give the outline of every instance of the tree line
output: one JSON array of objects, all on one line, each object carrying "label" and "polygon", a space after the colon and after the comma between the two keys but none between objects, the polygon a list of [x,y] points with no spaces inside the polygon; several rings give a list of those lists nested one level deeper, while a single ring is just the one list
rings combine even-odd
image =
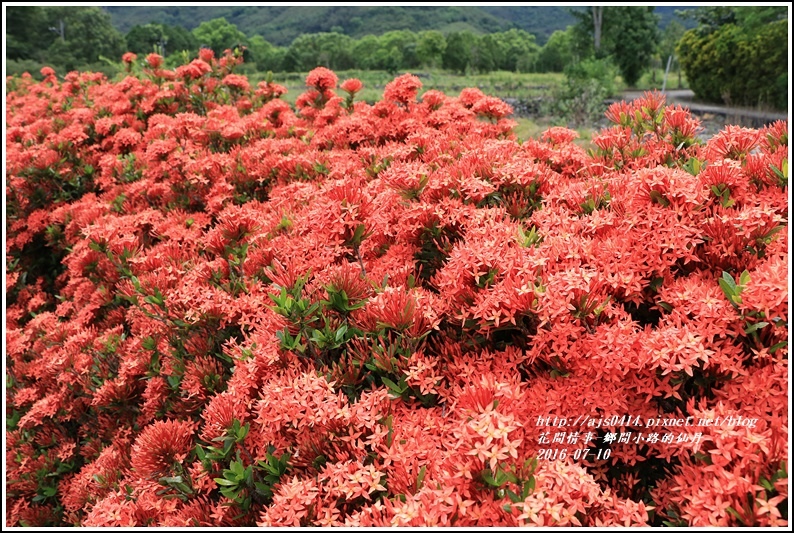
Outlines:
[{"label": "tree line", "polygon": [[[543,46],[538,44],[534,35],[519,29],[483,34],[465,31],[443,33],[435,29],[416,32],[408,30],[389,31],[380,35],[366,35],[357,39],[336,31],[300,35],[288,46],[276,46],[260,35],[246,35],[223,17],[207,21],[190,31],[180,26],[155,23],[135,25],[124,36],[112,26],[109,14],[97,7],[42,7],[8,7],[7,42],[7,60],[35,60],[68,70],[103,62],[103,57],[115,61],[126,51],[144,54],[155,51],[177,62],[185,52],[194,56],[200,46],[211,47],[218,55],[226,48],[244,46],[247,61],[262,71],[307,71],[319,65],[336,70],[358,69],[396,72],[419,68],[441,68],[460,73],[473,72],[481,73],[497,70],[520,72],[560,72],[572,61],[590,54],[581,26],[555,31]],[[646,60],[656,44],[656,17],[651,14],[637,19],[637,13],[626,13],[644,27],[644,41],[639,46],[649,47],[649,52],[642,56]],[[611,53],[621,53],[616,47]],[[647,8],[622,8],[628,10]]]},{"label": "tree line", "polygon": [[555,31],[541,47],[534,35],[518,28],[480,35],[470,31],[449,32],[400,30],[354,38],[337,31],[301,34],[288,46],[275,46],[260,35],[247,35],[222,17],[206,21],[191,31],[180,26],[156,23],[134,25],[124,36],[112,26],[109,14],[98,7],[7,7],[6,55],[9,73],[37,62],[65,71],[86,68],[105,71],[127,51],[143,54],[156,52],[166,57],[166,66],[175,66],[195,56],[200,47],[210,47],[219,55],[227,48],[244,47],[247,69],[278,72],[305,72],[322,65],[333,70],[383,70],[392,73],[423,68],[439,68],[463,74],[497,71],[530,72],[562,72],[573,69],[583,72],[585,77],[594,72],[618,72],[628,86],[634,86],[653,61],[663,65],[668,59],[679,55],[681,66],[697,95],[713,101],[729,100],[733,103],[770,103],[778,105],[787,97],[787,7],[702,7],[680,14],[696,19],[698,27],[688,31],[674,19],[660,32],[654,7],[630,6],[600,6],[570,12],[578,21],[564,30]]}]

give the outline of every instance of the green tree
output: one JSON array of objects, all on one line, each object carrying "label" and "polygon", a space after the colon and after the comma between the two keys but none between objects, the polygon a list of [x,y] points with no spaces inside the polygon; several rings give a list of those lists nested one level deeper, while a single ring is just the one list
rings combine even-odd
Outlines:
[{"label": "green tree", "polygon": [[574,50],[582,58],[595,56],[597,58],[611,57],[627,85],[634,85],[648,66],[655,51],[658,40],[658,16],[654,14],[654,7],[618,6],[605,6],[571,13],[580,21],[576,24],[578,37],[574,42]]},{"label": "green tree", "polygon": [[[418,36],[414,32],[407,30],[388,31],[378,38],[380,48],[386,52],[386,54],[392,56],[393,60],[399,56],[399,63],[395,69],[408,69],[420,67],[421,63],[418,58],[417,54],[418,42]],[[393,52],[396,47],[397,52]]]},{"label": "green tree", "polygon": [[166,40],[166,53],[169,55],[173,53],[180,53],[184,51],[195,53],[200,46],[195,36],[183,26],[162,24]]},{"label": "green tree", "polygon": [[[147,24],[143,25],[137,25],[132,27],[125,37],[128,51],[138,54],[146,54],[152,52],[159,43],[167,39],[162,25],[156,24]],[[171,50],[166,44],[166,52]]]},{"label": "green tree", "polygon": [[464,74],[472,58],[472,48],[471,43],[475,41],[477,36],[468,30],[463,32],[453,32],[447,35],[447,46],[442,57],[443,61],[443,67]]},{"label": "green tree", "polygon": [[431,67],[437,67],[442,64],[444,51],[446,50],[447,44],[445,37],[441,32],[434,30],[419,32],[416,54],[418,59],[422,66]]},{"label": "green tree", "polygon": [[282,62],[287,51],[286,48],[274,46],[259,35],[255,35],[249,39],[249,51],[252,61],[256,63],[258,71],[278,71],[282,69]]},{"label": "green tree", "polygon": [[686,32],[678,44],[677,53],[691,88],[698,97],[705,100],[735,105],[764,106],[769,105],[782,109],[787,108],[788,98],[788,20],[779,20],[762,25],[739,26],[735,23],[723,24],[715,28],[707,25]]},{"label": "green tree", "polygon": [[101,56],[114,60],[119,60],[125,51],[126,43],[123,36],[112,26],[109,14],[97,7],[46,7],[43,11],[47,26],[55,30],[50,32],[51,39],[45,56],[46,60],[70,70],[91,63],[99,62]]},{"label": "green tree", "polygon": [[647,68],[659,41],[658,22],[658,15],[654,15],[654,7],[617,6],[608,8],[609,18],[608,24],[610,45],[609,49],[624,80],[629,86],[634,86]]},{"label": "green tree", "polygon": [[49,26],[46,17],[46,8],[37,6],[32,7],[8,6],[6,10],[6,58],[12,60],[40,58],[41,52],[51,44],[55,37],[49,30]]},{"label": "green tree", "polygon": [[495,34],[488,34],[481,36],[477,35],[473,35],[469,42],[470,56],[469,65],[475,71],[482,73],[493,71],[496,67],[500,50]]},{"label": "green tree", "polygon": [[566,66],[573,62],[573,40],[574,26],[570,26],[566,31],[557,30],[551,35],[546,43],[539,52],[537,61],[534,69],[539,72],[562,72]]},{"label": "green tree", "polygon": [[206,46],[212,49],[218,57],[226,49],[230,49],[234,47],[247,44],[247,38],[242,32],[238,30],[237,26],[228,22],[225,18],[217,18],[200,24],[199,26],[192,31],[193,35],[197,40],[200,46]]},{"label": "green tree", "polygon": [[348,36],[336,33],[315,33],[311,34],[304,34],[296,38],[287,50],[283,60],[283,68],[288,71],[309,71],[318,66],[324,66],[333,70],[342,70],[353,68],[355,62],[352,56],[353,40]]},{"label": "green tree", "polygon": [[675,48],[686,30],[682,24],[676,20],[672,20],[663,31],[659,45],[659,54],[663,60],[675,54]]},{"label": "green tree", "polygon": [[379,51],[380,47],[379,42],[377,37],[373,35],[366,35],[354,42],[352,52],[354,60],[354,68],[365,69],[363,70],[375,69],[375,54]]},{"label": "green tree", "polygon": [[495,58],[496,62],[496,68],[500,70],[528,72],[537,60],[541,48],[535,43],[535,36],[523,30],[517,29],[511,29],[505,32],[500,32],[492,34],[497,45]]},{"label": "green tree", "polygon": [[680,63],[676,58],[675,50],[678,43],[686,30],[684,26],[679,22],[672,19],[663,32],[658,47],[658,52],[663,66],[666,67],[669,60],[671,65],[675,65],[675,69],[678,74],[678,87],[681,87]]}]

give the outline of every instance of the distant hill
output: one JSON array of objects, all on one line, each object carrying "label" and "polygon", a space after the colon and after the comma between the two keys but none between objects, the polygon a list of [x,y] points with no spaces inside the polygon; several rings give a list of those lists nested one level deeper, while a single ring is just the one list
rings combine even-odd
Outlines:
[{"label": "distant hill", "polygon": [[[368,34],[379,35],[388,31],[409,29],[413,31],[438,30],[443,32],[469,30],[478,33],[490,33],[515,28],[523,29],[535,35],[539,44],[543,44],[555,30],[562,30],[576,21],[568,10],[586,8],[557,6],[464,6],[429,7],[413,6],[222,6],[109,6],[104,8],[111,16],[114,26],[125,34],[132,26],[154,22],[182,26],[191,31],[202,22],[221,17],[234,24],[248,36],[259,34],[274,45],[287,46],[300,34],[335,31],[359,38]],[[674,11],[683,7],[665,6],[655,8],[662,18],[660,26],[664,27],[675,16]]]}]

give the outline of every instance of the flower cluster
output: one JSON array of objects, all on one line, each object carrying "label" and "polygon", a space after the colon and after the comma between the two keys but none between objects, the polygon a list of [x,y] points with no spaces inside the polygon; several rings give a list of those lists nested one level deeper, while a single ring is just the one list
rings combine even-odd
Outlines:
[{"label": "flower cluster", "polygon": [[[574,143],[576,133],[560,127],[520,144],[514,136],[509,106],[472,88],[455,97],[421,89],[421,80],[406,74],[387,85],[382,102],[354,102],[360,80],[342,81],[326,68],[312,71],[294,109],[280,99],[285,88],[266,81],[253,87],[233,70],[242,58],[203,50],[199,59],[170,71],[158,55],[124,57],[131,75],[115,83],[91,73],[7,80],[7,373],[6,526],[266,526],[785,525],[787,504],[788,132],[782,121],[758,130],[729,127],[704,144],[696,138],[699,121],[655,93],[608,109],[614,125],[597,135],[591,152]],[[614,443],[609,459],[539,461],[539,417],[592,415],[627,414],[644,419],[741,415],[758,419],[757,425],[687,428],[702,438],[676,443]],[[596,435],[644,429],[613,424]]]}]

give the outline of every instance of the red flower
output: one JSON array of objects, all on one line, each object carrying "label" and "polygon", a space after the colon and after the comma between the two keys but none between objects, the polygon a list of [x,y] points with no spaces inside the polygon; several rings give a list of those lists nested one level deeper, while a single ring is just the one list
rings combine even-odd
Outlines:
[{"label": "red flower", "polygon": [[160,68],[163,64],[163,57],[160,55],[155,53],[151,53],[147,55],[146,60],[150,67],[154,69]]},{"label": "red flower", "polygon": [[405,74],[396,78],[391,82],[387,84],[384,90],[384,99],[388,101],[394,101],[406,105],[415,101],[419,90],[422,86],[421,80],[417,76],[410,74]]},{"label": "red flower", "polygon": [[315,88],[318,92],[322,93],[328,90],[336,88],[338,80],[338,78],[334,72],[324,67],[317,67],[308,74],[306,80],[306,85]]},{"label": "red flower", "polygon": [[183,461],[192,448],[194,443],[193,438],[194,426],[191,422],[175,420],[171,421],[157,421],[142,430],[132,448],[131,462],[134,470],[142,477],[156,477],[170,474],[174,465]]},{"label": "red flower", "polygon": [[215,57],[214,52],[211,48],[202,47],[199,51],[199,58],[203,61],[211,64]]},{"label": "red flower", "polygon": [[345,91],[351,94],[354,94],[360,91],[363,87],[363,83],[359,79],[355,78],[345,80],[341,85],[340,88]]},{"label": "red flower", "polygon": [[128,64],[132,63],[137,59],[137,55],[131,52],[126,52],[128,53],[123,54],[122,59],[123,62]]}]

